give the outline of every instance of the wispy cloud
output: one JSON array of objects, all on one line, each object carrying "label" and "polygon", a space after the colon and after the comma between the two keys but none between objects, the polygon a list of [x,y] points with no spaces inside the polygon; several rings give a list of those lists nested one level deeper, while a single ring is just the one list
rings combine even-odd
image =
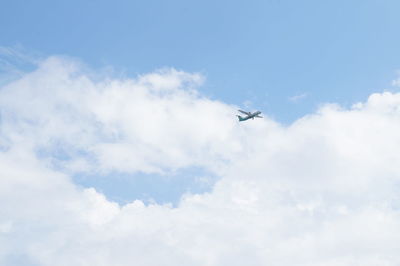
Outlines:
[{"label": "wispy cloud", "polygon": [[396,79],[392,81],[392,86],[399,87],[400,87],[400,78],[398,79]]},{"label": "wispy cloud", "polygon": [[395,87],[400,87],[400,77],[399,79],[400,74],[400,70],[397,70],[396,73],[398,77],[399,78],[397,78],[393,80],[392,79],[391,85]]},{"label": "wispy cloud", "polygon": [[0,46],[0,85],[1,85],[21,77],[25,74],[27,70],[32,70],[32,67],[37,65],[40,60],[38,55],[32,52],[29,52],[20,45],[16,45],[11,47]]},{"label": "wispy cloud", "polygon": [[301,94],[289,97],[289,101],[294,102],[292,103],[296,103],[306,98],[307,97],[307,93],[303,93]]}]

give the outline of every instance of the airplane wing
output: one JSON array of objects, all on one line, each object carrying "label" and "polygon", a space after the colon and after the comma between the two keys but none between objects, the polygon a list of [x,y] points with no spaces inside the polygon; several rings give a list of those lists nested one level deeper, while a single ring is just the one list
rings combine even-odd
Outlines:
[{"label": "airplane wing", "polygon": [[237,110],[240,112],[247,115],[251,115],[251,113],[250,112],[246,112],[241,110]]},{"label": "airplane wing", "polygon": [[262,116],[258,115],[254,116],[258,118],[264,118]]}]

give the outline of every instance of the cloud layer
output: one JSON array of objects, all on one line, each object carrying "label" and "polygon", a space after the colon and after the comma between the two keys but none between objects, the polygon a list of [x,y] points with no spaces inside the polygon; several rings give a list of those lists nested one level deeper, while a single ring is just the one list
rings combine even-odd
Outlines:
[{"label": "cloud layer", "polygon": [[[239,124],[235,119],[236,107],[203,97],[196,89],[204,81],[201,75],[166,69],[131,79],[119,79],[100,75],[69,58],[51,57],[40,63],[36,70],[2,87],[0,91],[1,128],[0,133],[0,262],[5,265],[262,265],[398,265],[400,261],[400,198],[400,106],[400,94],[386,93],[372,94],[365,103],[359,103],[348,109],[329,104],[285,127],[268,118]],[[177,206],[153,204],[145,205],[140,199],[120,207],[92,188],[82,188],[73,183],[72,178],[77,173],[103,174],[112,172],[161,174],[193,166],[202,168],[220,177],[210,193],[184,195]]]}]

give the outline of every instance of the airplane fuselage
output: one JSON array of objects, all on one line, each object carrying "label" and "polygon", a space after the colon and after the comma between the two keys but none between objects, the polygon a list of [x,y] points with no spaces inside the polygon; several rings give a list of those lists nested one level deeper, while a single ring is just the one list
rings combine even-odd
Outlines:
[{"label": "airplane fuselage", "polygon": [[249,119],[255,119],[253,118],[261,114],[261,112],[260,111],[256,111],[258,112],[251,113],[248,115],[244,117],[238,115],[239,121],[245,121]]}]

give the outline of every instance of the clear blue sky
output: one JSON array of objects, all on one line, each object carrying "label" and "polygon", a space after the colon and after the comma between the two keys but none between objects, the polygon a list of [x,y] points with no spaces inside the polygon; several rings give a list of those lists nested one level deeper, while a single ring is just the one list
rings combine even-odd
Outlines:
[{"label": "clear blue sky", "polygon": [[[319,103],[328,101],[348,104],[364,99],[373,91],[389,88],[400,61],[400,37],[398,30],[400,23],[400,2],[394,0],[326,1],[309,0],[303,1],[176,1],[27,1],[16,0],[3,2],[0,11],[0,45],[5,46],[19,45],[44,55],[63,54],[77,57],[94,67],[110,65],[134,75],[166,66],[188,71],[203,72],[208,80],[202,90],[205,95],[241,106],[245,100],[252,101],[251,108],[262,110],[282,122],[287,123],[315,109]],[[296,103],[290,102],[288,98],[304,94],[308,95]]]},{"label": "clear blue sky", "polygon": [[[15,0],[2,2],[0,13],[0,46],[11,47],[18,45],[46,56],[58,54],[76,57],[95,68],[112,66],[131,75],[146,73],[162,67],[171,67],[190,72],[202,72],[208,80],[200,90],[204,95],[243,107],[246,101],[251,101],[249,109],[259,109],[283,123],[288,123],[316,109],[319,104],[326,102],[335,102],[346,105],[365,100],[371,92],[391,89],[391,80],[396,78],[396,70],[400,69],[399,1],[394,0],[322,1],[317,0],[291,1],[280,0],[260,1],[189,1],[179,0],[163,1],[159,0],[139,1],[28,1]],[[170,187],[178,191],[164,197],[176,198],[188,187],[194,186],[192,180],[189,185],[173,181]],[[99,189],[113,191],[112,182],[105,179],[96,182]],[[151,195],[164,192],[164,184],[150,190],[151,185],[141,184],[148,187]],[[76,177],[84,184],[93,184],[92,178]],[[124,181],[115,189],[123,194]],[[288,99],[299,95],[304,95],[294,102]],[[162,182],[157,177],[153,184]]]}]

